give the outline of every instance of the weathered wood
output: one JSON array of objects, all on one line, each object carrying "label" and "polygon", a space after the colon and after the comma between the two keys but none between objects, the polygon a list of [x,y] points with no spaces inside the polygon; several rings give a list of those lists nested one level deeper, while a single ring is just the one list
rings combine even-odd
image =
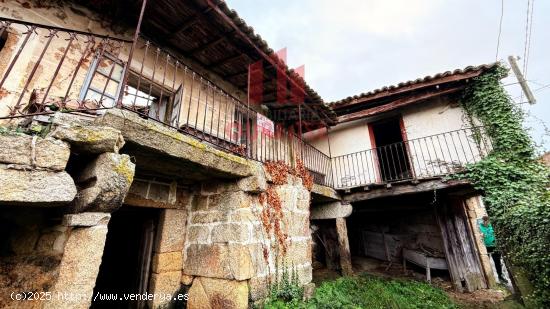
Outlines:
[{"label": "weathered wood", "polygon": [[381,91],[373,95],[361,97],[348,102],[337,104],[334,107],[336,110],[354,105],[366,103],[390,96],[391,95],[396,95],[401,94],[407,92],[442,84],[458,81],[475,77],[480,75],[483,70],[479,70],[461,74],[453,74],[446,77],[437,78],[432,80],[416,83],[408,86],[404,86],[393,89],[389,89],[385,91]]},{"label": "weathered wood", "polygon": [[488,288],[485,278],[477,252],[475,249],[474,240],[472,236],[472,233],[466,221],[465,207],[463,199],[457,199],[452,202],[456,231],[457,229],[457,234],[460,238],[461,252],[465,258],[467,279],[467,287],[472,291]]},{"label": "weathered wood", "polygon": [[[461,282],[461,278],[457,263],[456,257],[454,253],[452,243],[448,234],[447,229],[447,225],[445,220],[445,216],[439,213],[445,210],[435,209],[435,214],[438,225],[440,228],[442,239],[444,246],[447,263],[449,267],[449,272],[451,279],[452,284],[457,291],[461,292],[463,291]],[[439,205],[439,208],[443,207],[445,205]]]},{"label": "weathered wood", "polygon": [[473,245],[473,241],[468,226],[465,221],[464,205],[461,199],[452,198],[447,205],[441,205],[436,210],[436,217],[441,230],[447,261],[453,284],[456,290],[461,292],[465,290],[470,292],[487,287],[486,281],[481,268],[479,259]]},{"label": "weathered wood", "polygon": [[416,102],[448,94],[457,92],[465,88],[464,86],[460,86],[444,90],[431,91],[427,93],[418,94],[409,96],[378,106],[371,108],[364,109],[357,112],[346,114],[338,117],[338,123],[342,123],[364,118],[370,116],[384,112],[390,111]]},{"label": "weathered wood", "polygon": [[390,196],[397,195],[404,195],[443,189],[461,186],[468,186],[471,184],[467,181],[457,180],[442,181],[441,179],[434,179],[436,180],[423,181],[415,185],[402,183],[394,185],[389,189],[385,187],[379,188],[371,188],[371,190],[366,192],[358,192],[349,194],[343,196],[344,201],[355,202]]},{"label": "weathered wood", "polygon": [[336,218],[336,228],[338,236],[338,240],[340,252],[340,262],[343,274],[345,275],[349,275],[353,274],[349,244],[347,229],[346,222],[345,218]]}]

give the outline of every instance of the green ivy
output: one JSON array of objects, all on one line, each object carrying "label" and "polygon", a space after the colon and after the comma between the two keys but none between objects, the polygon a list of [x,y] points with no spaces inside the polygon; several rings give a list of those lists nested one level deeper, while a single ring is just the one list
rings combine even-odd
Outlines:
[{"label": "green ivy", "polygon": [[527,296],[538,306],[550,309],[550,217],[549,170],[537,158],[534,144],[523,126],[523,113],[513,102],[502,86],[500,80],[508,74],[508,70],[500,65],[477,77],[466,88],[461,103],[472,122],[476,119],[482,122],[486,135],[491,139],[493,151],[481,161],[467,166],[464,172],[456,177],[470,180],[475,187],[483,191],[487,210],[492,219],[499,246],[513,264],[526,270],[528,277],[535,289],[533,295]]}]

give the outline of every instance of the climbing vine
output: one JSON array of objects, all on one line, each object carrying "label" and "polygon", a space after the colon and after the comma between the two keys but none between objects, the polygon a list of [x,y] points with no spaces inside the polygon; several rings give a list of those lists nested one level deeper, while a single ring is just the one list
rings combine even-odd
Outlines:
[{"label": "climbing vine", "polygon": [[[264,163],[265,168],[271,177],[271,183],[265,192],[260,194],[259,199],[259,203],[266,206],[262,208],[261,217],[262,225],[268,234],[272,229],[279,245],[282,255],[286,255],[288,235],[281,229],[281,222],[283,219],[282,203],[275,186],[287,184],[288,180],[288,176],[293,175],[302,179],[302,183],[307,189],[311,191],[313,184],[313,178],[310,173],[305,167],[302,161],[297,160],[295,168],[292,168],[283,161],[268,161]],[[268,256],[264,252],[264,256]]]},{"label": "climbing vine", "polygon": [[523,113],[512,101],[500,83],[501,79],[507,75],[507,69],[499,65],[493,69],[477,77],[466,88],[461,103],[473,125],[475,119],[481,121],[485,133],[491,140],[493,151],[481,161],[470,165],[456,177],[470,180],[476,188],[483,190],[488,213],[492,218],[499,246],[507,256],[512,264],[525,270],[529,280],[534,286],[533,295],[526,296],[540,307],[550,307],[550,218],[549,169],[537,160],[535,148],[532,141],[523,126]]}]

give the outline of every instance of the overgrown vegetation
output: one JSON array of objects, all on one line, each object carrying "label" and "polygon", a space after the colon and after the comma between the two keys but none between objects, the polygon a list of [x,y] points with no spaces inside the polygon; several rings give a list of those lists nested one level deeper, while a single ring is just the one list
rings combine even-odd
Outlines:
[{"label": "overgrown vegetation", "polygon": [[294,265],[291,270],[291,274],[289,274],[289,271],[285,264],[282,268],[282,273],[280,279],[274,284],[270,288],[270,292],[268,298],[265,300],[266,304],[273,304],[280,303],[288,305],[293,305],[297,306],[301,303],[303,296],[303,287],[300,285],[297,271]]},{"label": "overgrown vegetation", "polygon": [[505,68],[499,66],[473,80],[465,91],[462,104],[472,122],[475,118],[482,122],[485,132],[491,139],[493,150],[488,156],[479,162],[469,165],[458,177],[472,181],[476,188],[483,190],[488,213],[491,217],[497,238],[498,245],[513,264],[526,270],[529,278],[535,287],[534,295],[529,296],[539,307],[550,308],[550,216],[549,171],[536,157],[535,146],[522,125],[524,116],[521,111],[512,101],[499,82],[508,73]]},{"label": "overgrown vegetation", "polygon": [[384,279],[364,274],[356,277],[343,277],[333,281],[324,282],[315,292],[312,298],[308,301],[303,301],[296,299],[288,301],[280,298],[276,299],[270,297],[263,307],[269,309],[300,308],[387,308],[457,308],[454,304],[441,289],[435,288],[426,283],[413,281],[389,279]]}]

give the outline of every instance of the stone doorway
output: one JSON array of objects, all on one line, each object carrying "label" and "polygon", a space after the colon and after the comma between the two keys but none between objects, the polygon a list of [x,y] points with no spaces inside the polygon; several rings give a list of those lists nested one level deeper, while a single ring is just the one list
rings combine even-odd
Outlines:
[{"label": "stone doorway", "polygon": [[[158,224],[159,210],[157,209],[122,206],[120,210],[114,212],[108,225],[107,237],[101,265],[94,290],[94,296],[99,293],[103,295],[116,295],[120,298],[125,294],[142,294],[147,292],[151,271],[151,263],[156,230]],[[136,300],[119,300],[115,301],[109,300],[101,301],[98,296],[90,308],[146,308],[146,301]]]}]

